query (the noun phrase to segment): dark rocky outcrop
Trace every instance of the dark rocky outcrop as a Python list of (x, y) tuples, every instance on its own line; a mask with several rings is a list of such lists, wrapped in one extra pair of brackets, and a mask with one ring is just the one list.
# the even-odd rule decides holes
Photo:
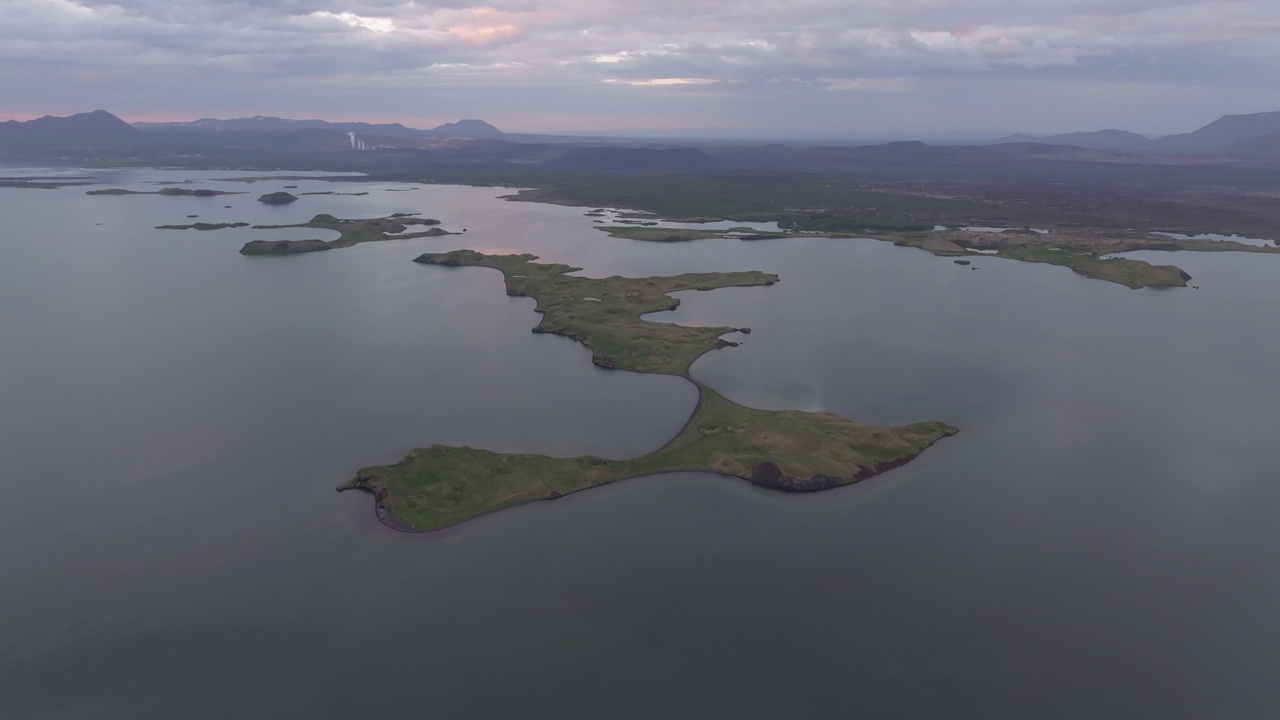
[[(840, 477), (817, 475), (806, 479), (786, 475), (778, 465), (770, 461), (758, 462), (747, 479), (754, 484), (781, 490), (799, 492), (817, 491), (851, 484), (905, 465), (917, 457), (919, 452), (905, 454), (889, 460), (879, 460), (870, 465), (860, 465), (851, 477)], [(955, 435), (957, 431), (953, 429), (943, 436)]]
[(781, 490), (799, 492), (804, 492), (828, 489), (855, 482), (861, 478), (861, 474), (849, 479), (845, 479), (819, 475), (806, 479), (785, 475), (777, 464), (766, 460), (754, 466), (751, 476), (747, 479), (754, 484)]

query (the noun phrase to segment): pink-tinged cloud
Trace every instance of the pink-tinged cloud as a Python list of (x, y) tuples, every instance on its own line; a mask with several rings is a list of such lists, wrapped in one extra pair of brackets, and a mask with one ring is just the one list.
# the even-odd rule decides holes
[(464, 15), (462, 21), (448, 27), (446, 32), (466, 44), (482, 47), (506, 43), (521, 37), (525, 32), (516, 15), (487, 7), (470, 9)]

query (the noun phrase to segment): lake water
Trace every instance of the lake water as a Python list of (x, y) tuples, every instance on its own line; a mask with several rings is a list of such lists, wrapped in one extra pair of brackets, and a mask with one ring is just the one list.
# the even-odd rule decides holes
[[(243, 172), (98, 171), (104, 187), (158, 188), (149, 181), (181, 179), (249, 194), (214, 197), (85, 196), (85, 188), (0, 190), (0, 485), (0, 718), (659, 718), (1266, 718), (1280, 713), (1280, 446), (1273, 441), (1280, 407), (1280, 257), (1146, 252), (1134, 256), (1183, 266), (1201, 289), (1134, 291), (1051, 267), (975, 256), (973, 268), (880, 241), (809, 239), (648, 244), (605, 237), (578, 208), (504, 202), (499, 189), (262, 180), (253, 184), (213, 181)], [(702, 357), (693, 374), (734, 400), (757, 407), (825, 410), (879, 424), (941, 419), (963, 429), (905, 468), (839, 491), (789, 496), (716, 475), (678, 474), (638, 479), (488, 516), (441, 533), (405, 535), (377, 525), (369, 496), (332, 491), (360, 466), (397, 460), (412, 447), (450, 442), (507, 451), (631, 456), (657, 448), (682, 425), (697, 396), (681, 379), (598, 370), (585, 349), (563, 338), (533, 334), (533, 300), (505, 297), (498, 272), (414, 265), (416, 254), (457, 248), (532, 253), (600, 275), (756, 269), (780, 274), (778, 286), (683, 293), (668, 321), (753, 327), (744, 345)], [(466, 235), (388, 242), (296, 257), (240, 257), (247, 239), (321, 236), (314, 231), (160, 231), (155, 224), (202, 222), (298, 223), (317, 213), (365, 217), (419, 210)], [(282, 208), (255, 202), (286, 184), (369, 196), (309, 196)]]

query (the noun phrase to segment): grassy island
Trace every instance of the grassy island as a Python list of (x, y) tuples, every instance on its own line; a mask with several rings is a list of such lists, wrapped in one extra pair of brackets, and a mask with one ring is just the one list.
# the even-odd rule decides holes
[(192, 189), (173, 187), (165, 187), (155, 191), (142, 191), (114, 188), (87, 191), (86, 195), (120, 196), (127, 195), (147, 195), (209, 197), (224, 195), (247, 194), (243, 192), (223, 191), (208, 189)]
[(192, 224), (182, 225), (166, 225), (156, 226), (156, 229), (187, 230), (209, 231), (232, 228), (246, 227), (250, 224), (246, 222), (216, 223), (197, 222)]
[(791, 236), (795, 233), (762, 232), (748, 227), (736, 227), (725, 230), (714, 230), (626, 226), (603, 226), (595, 228), (608, 233), (610, 237), (655, 242), (684, 242), (701, 239), (714, 238), (735, 238), (747, 240), (772, 239)]
[(551, 332), (575, 339), (593, 350), (593, 362), (601, 367), (676, 375), (691, 380), (699, 390), (699, 404), (685, 426), (665, 447), (642, 457), (622, 461), (591, 456), (557, 458), (534, 454), (502, 454), (481, 449), (435, 445), (414, 451), (397, 464), (364, 468), (338, 490), (361, 489), (374, 494), (377, 514), (388, 526), (407, 531), (436, 530), (506, 507), (547, 499), (626, 478), (676, 471), (705, 471), (742, 478), (763, 486), (790, 491), (812, 491), (847, 485), (908, 462), (938, 440), (959, 431), (946, 423), (927, 422), (895, 427), (864, 426), (830, 413), (757, 410), (738, 405), (688, 376), (689, 367), (697, 357), (716, 348), (736, 345), (719, 337), (733, 331), (749, 333), (749, 328), (697, 328), (644, 320), (641, 315), (676, 308), (680, 302), (667, 293), (737, 286), (773, 285), (778, 276), (760, 272), (686, 274), (670, 277), (592, 279), (567, 275), (579, 269), (567, 265), (536, 263), (530, 254), (496, 256), (465, 250), (421, 255), (416, 262), (452, 267), (489, 267), (504, 273), (508, 295), (533, 297), (544, 318), (533, 332)]
[(279, 191), (273, 193), (265, 194), (257, 198), (259, 202), (270, 205), (285, 205), (296, 201), (300, 198), (284, 191)]
[(254, 240), (244, 245), (239, 252), (244, 255), (287, 255), (343, 248), (366, 242), (432, 237), (455, 234), (438, 227), (434, 227), (422, 232), (404, 232), (411, 226), (437, 226), (440, 221), (404, 213), (397, 213), (386, 217), (370, 219), (345, 220), (326, 214), (317, 215), (308, 223), (285, 225), (258, 225), (255, 229), (307, 228), (333, 230), (340, 233), (340, 237), (330, 242), (316, 239), (271, 241), (267, 240)]

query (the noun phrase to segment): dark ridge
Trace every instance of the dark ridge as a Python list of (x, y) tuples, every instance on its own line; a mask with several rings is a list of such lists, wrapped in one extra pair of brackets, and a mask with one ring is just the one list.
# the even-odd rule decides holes
[(1280, 133), (1276, 133), (1252, 138), (1235, 143), (1227, 147), (1222, 153), (1228, 156), (1246, 158), (1269, 158), (1273, 159), (1280, 158)]
[(1178, 154), (1218, 154), (1239, 143), (1256, 138), (1280, 133), (1280, 111), (1240, 115), (1227, 115), (1193, 132), (1159, 138), (1153, 142), (1155, 148), (1160, 151)]
[(494, 138), (499, 138), (506, 134), (494, 126), (480, 119), (465, 119), (441, 125), (425, 132), (430, 135), (436, 137)]
[(19, 143), (43, 145), (64, 145), (70, 147), (128, 144), (137, 143), (143, 135), (140, 131), (114, 115), (104, 110), (96, 110), (91, 112), (76, 114), (64, 117), (46, 116), (25, 122), (11, 121), (0, 123), (0, 143), (15, 144)]
[(1063, 145), (1114, 152), (1147, 152), (1151, 150), (1152, 141), (1144, 136), (1123, 130), (1108, 129), (1094, 132), (1077, 132), (1039, 137), (1018, 134), (996, 140), (993, 144), (1007, 144), (1011, 143), (1024, 144), (1030, 143), (1048, 145)]

